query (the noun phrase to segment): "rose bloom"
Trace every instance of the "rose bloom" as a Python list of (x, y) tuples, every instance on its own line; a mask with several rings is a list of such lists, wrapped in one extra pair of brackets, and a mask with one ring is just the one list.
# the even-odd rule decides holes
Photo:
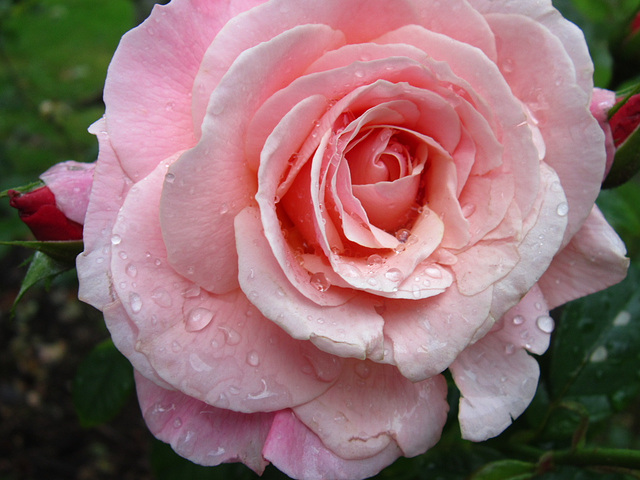
[(177, 0), (154, 9), (149, 20), (124, 36), (111, 64), (104, 93), (106, 114), (90, 128), (101, 144), (84, 232), (85, 252), (77, 259), (82, 299), (102, 310), (116, 345), (133, 363), (141, 409), (151, 432), (185, 457), (204, 466), (240, 460), (258, 473), (270, 462), (294, 479), (357, 479), (372, 476), (400, 456), (418, 456), (437, 443), (447, 416), (447, 385), (442, 372), (448, 368), (460, 392), (459, 417), (463, 438), (479, 441), (500, 434), (527, 406), (535, 392), (540, 369), (532, 355), (546, 351), (553, 323), (548, 310), (572, 299), (606, 288), (624, 278), (628, 263), (622, 243), (595, 206), (606, 161), (604, 133), (589, 110), (592, 88), (592, 65), (582, 33), (546, 1), (534, 0)]

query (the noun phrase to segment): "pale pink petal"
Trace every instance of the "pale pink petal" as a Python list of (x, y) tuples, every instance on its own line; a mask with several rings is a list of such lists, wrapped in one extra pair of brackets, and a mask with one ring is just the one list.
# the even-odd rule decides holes
[(553, 320), (548, 315), (548, 310), (539, 288), (534, 287), (517, 306), (510, 310), (494, 327), (491, 332), (463, 351), (450, 366), (455, 381), (462, 395), (459, 407), (459, 419), (463, 438), (475, 441), (482, 441), (500, 434), (516, 418), (527, 408), (536, 390), (539, 374), (538, 362), (525, 351), (541, 354), (548, 348), (550, 335), (554, 327)]
[(557, 254), (549, 268), (541, 278), (539, 284), (549, 305), (553, 308), (575, 299), (604, 289), (621, 281), (626, 275), (630, 260), (626, 256), (626, 248), (614, 230), (607, 222), (598, 208), (594, 206), (592, 211), (580, 229), (565, 248)]
[[(558, 38), (537, 22), (521, 15), (510, 15), (492, 14), (487, 16), (492, 29), (501, 40), (498, 46), (499, 63), (505, 78), (516, 96), (527, 105), (536, 121), (544, 139), (546, 149), (545, 162), (557, 172), (569, 204), (568, 224), (562, 244), (566, 245), (588, 215), (600, 189), (606, 161), (604, 134), (595, 119), (588, 113), (591, 91), (585, 93), (575, 82), (574, 66)], [(520, 40), (524, 36), (529, 39), (532, 50), (522, 48)], [(549, 72), (555, 72), (551, 80)]]
[(297, 419), (293, 412), (286, 410), (276, 413), (271, 429), (267, 438), (263, 452), (264, 457), (270, 461), (280, 470), (293, 479), (316, 480), (350, 480), (371, 477), (396, 460), (402, 453), (395, 443), (390, 443), (383, 451), (372, 457), (359, 459), (346, 460), (327, 448), (313, 432)]
[[(248, 170), (242, 143), (231, 139), (241, 137), (255, 111), (275, 91), (292, 80), (312, 61), (326, 49), (335, 47), (343, 42), (342, 34), (321, 25), (303, 25), (242, 53), (212, 94), (203, 127), (203, 135), (198, 145), (184, 154), (170, 169), (171, 181), (165, 183), (161, 210), (164, 237), (171, 263), (178, 272), (211, 292), (222, 293), (237, 287), (237, 257), (234, 246), (233, 220), (235, 215), (251, 202), (257, 190), (255, 173)], [(292, 62), (296, 69), (280, 69), (282, 62)], [(193, 202), (193, 195), (198, 195), (199, 201)], [(206, 195), (207, 200), (203, 201), (202, 195)]]
[(384, 44), (400, 42), (412, 45), (426, 51), (434, 59), (442, 62), (440, 75), (446, 74), (446, 69), (450, 69), (453, 84), (470, 94), (476, 95), (469, 100), (494, 128), (503, 145), (503, 161), (508, 171), (517, 172), (515, 176), (516, 182), (515, 199), (522, 211), (526, 214), (535, 200), (538, 186), (535, 180), (539, 161), (537, 149), (532, 141), (533, 135), (520, 101), (513, 94), (509, 85), (495, 64), (476, 49), (439, 34), (422, 29), (414, 25), (401, 28), (380, 37), (376, 41)]
[(378, 309), (385, 319), (384, 331), (393, 346), (393, 360), (402, 374), (412, 381), (421, 381), (441, 372), (449, 366), (460, 352), (466, 348), (477, 332), (489, 320), (493, 323), (489, 312), (491, 304), (492, 292), (491, 288), (474, 296), (465, 296), (460, 293), (454, 283), (443, 293), (434, 297), (417, 301), (390, 301)]
[(492, 316), (498, 318), (520, 301), (524, 293), (529, 291), (539, 279), (549, 266), (554, 256), (560, 248), (567, 223), (567, 211), (568, 207), (564, 193), (559, 183), (557, 174), (543, 162), (540, 166), (540, 189), (537, 200), (530, 213), (524, 220), (522, 230), (524, 235), (517, 247), (520, 260), (508, 275), (494, 285), (494, 297), (492, 307)]
[[(256, 207), (248, 207), (236, 217), (236, 229), (240, 272), (239, 276), (240, 286), (251, 302), (268, 318), (283, 329), (294, 338), (301, 340), (309, 340), (323, 351), (343, 357), (368, 358), (381, 359), (383, 352), (383, 320), (375, 311), (373, 303), (367, 294), (358, 294), (342, 305), (331, 307), (322, 307), (303, 296), (288, 280), (270, 251), (269, 245), (262, 231), (259, 214)], [(338, 288), (324, 285), (325, 289)]]
[(84, 250), (77, 258), (76, 262), (79, 280), (79, 298), (99, 309), (116, 300), (110, 287), (111, 282), (109, 271), (111, 255), (111, 231), (121, 205), (131, 185), (131, 181), (123, 171), (118, 159), (111, 145), (109, 137), (105, 129), (104, 118), (91, 125), (90, 132), (96, 134), (100, 143), (100, 151), (87, 210), (86, 221), (83, 226)]
[(145, 420), (151, 432), (159, 439), (170, 444), (177, 453), (195, 463), (206, 466), (213, 466), (229, 462), (242, 462), (260, 475), (269, 462), (262, 456), (262, 450), (274, 419), (275, 413), (263, 413), (245, 414), (213, 407), (177, 391), (164, 389), (136, 373), (136, 384), (139, 402)]
[(179, 275), (169, 266), (157, 215), (149, 215), (149, 211), (157, 211), (167, 164), (163, 164), (131, 189), (113, 229), (111, 267), (112, 289), (121, 301), (126, 314), (119, 310), (105, 317), (119, 348), (130, 352), (132, 348), (148, 358), (148, 364), (135, 363), (147, 377), (150, 369), (167, 383), (187, 394), (215, 406), (245, 412), (270, 411), (288, 407), (308, 401), (325, 391), (340, 372), (341, 360), (318, 350), (311, 343), (297, 341), (262, 316), (239, 289), (223, 295), (213, 295)]
[(591, 101), (590, 110), (593, 116), (597, 120), (605, 135), (605, 146), (607, 158), (604, 175), (605, 179), (614, 161), (616, 150), (608, 115), (609, 112), (616, 102), (616, 93), (612, 91), (598, 88), (594, 88), (593, 95)]
[(560, 40), (564, 48), (571, 58), (574, 66), (578, 83), (585, 93), (590, 94), (593, 87), (593, 66), (583, 33), (580, 28), (563, 17), (561, 13), (553, 7), (551, 0), (540, 0), (533, 2), (526, 1), (496, 0), (469, 0), (470, 4), (483, 14), (494, 13), (513, 13), (528, 16), (543, 25)]
[(447, 416), (446, 383), (444, 377), (437, 375), (420, 382), (413, 383), (401, 375), (394, 366), (351, 360), (346, 363), (341, 376), (328, 392), (310, 402), (293, 409), (297, 417), (320, 438), (329, 449), (348, 459), (358, 459), (372, 457), (384, 451), (390, 443), (397, 443), (404, 456), (412, 457), (423, 453), (438, 441)]
[(89, 199), (89, 193), (92, 185), (95, 163), (82, 163), (70, 160), (55, 165), (40, 175), (40, 179), (42, 180), (55, 196), (57, 206), (64, 214), (67, 218), (83, 225), (87, 210)]
[(147, 175), (160, 161), (178, 151), (192, 147), (197, 141), (193, 128), (191, 112), (191, 94), (194, 81), (206, 49), (223, 25), (233, 16), (239, 12), (261, 2), (244, 0), (231, 2), (227, 0), (212, 2), (201, 0), (186, 0), (155, 7), (150, 17), (140, 26), (124, 35), (109, 68), (104, 94), (108, 130), (115, 150), (118, 154), (127, 175), (136, 181)]

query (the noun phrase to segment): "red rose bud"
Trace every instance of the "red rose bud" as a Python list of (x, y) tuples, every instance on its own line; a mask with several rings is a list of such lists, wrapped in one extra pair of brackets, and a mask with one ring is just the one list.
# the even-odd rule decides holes
[(46, 185), (27, 193), (22, 194), (13, 190), (9, 192), (10, 200), (10, 205), (18, 209), (20, 217), (39, 241), (82, 240), (83, 224), (88, 205), (89, 195), (93, 179), (94, 164), (88, 164), (71, 161), (67, 161), (54, 166), (40, 176)]
[(19, 210), (20, 219), (30, 228), (36, 239), (41, 241), (68, 240), (77, 240), (82, 239), (82, 225), (68, 219), (56, 205), (54, 195), (48, 187), (44, 186), (30, 192), (22, 194), (14, 190), (9, 190), (10, 205)]
[(614, 143), (616, 147), (620, 146), (638, 127), (640, 123), (640, 94), (636, 94), (631, 97), (609, 120), (612, 132)]

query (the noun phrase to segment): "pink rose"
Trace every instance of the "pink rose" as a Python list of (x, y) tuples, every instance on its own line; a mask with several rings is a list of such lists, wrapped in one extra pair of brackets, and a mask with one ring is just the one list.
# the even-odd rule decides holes
[(102, 310), (116, 345), (135, 365), (139, 402), (150, 430), (182, 455), (204, 466), (239, 460), (260, 473), (269, 461), (293, 478), (359, 478), (373, 475), (400, 456), (418, 456), (438, 441), (447, 413), (445, 369), (449, 368), (462, 395), (459, 416), (463, 437), (478, 441), (500, 434), (526, 407), (536, 391), (539, 369), (533, 356), (545, 352), (553, 325), (548, 309), (620, 281), (628, 268), (624, 246), (594, 205), (606, 165), (604, 134), (590, 112), (592, 66), (581, 31), (560, 16), (548, 0), (270, 0), (174, 0), (124, 37), (111, 64), (105, 88), (106, 115), (90, 129), (99, 137), (100, 153), (85, 228), (85, 252), (77, 259), (82, 298)]
[(20, 193), (14, 190), (9, 191), (10, 205), (19, 210), (20, 217), (31, 230), (37, 240), (44, 241), (79, 240), (83, 238), (82, 227), (89, 200), (89, 194), (92, 184), (94, 164), (81, 163), (73, 161), (66, 161), (53, 166), (40, 176), (45, 185), (26, 193)]

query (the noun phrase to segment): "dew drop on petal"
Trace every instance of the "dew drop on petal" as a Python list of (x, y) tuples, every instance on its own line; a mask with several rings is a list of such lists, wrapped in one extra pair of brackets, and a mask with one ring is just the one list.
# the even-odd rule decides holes
[(246, 357), (247, 364), (251, 366), (256, 367), (259, 365), (260, 361), (259, 355), (256, 351), (252, 351), (247, 354), (247, 359)]
[(127, 275), (133, 278), (135, 278), (137, 275), (137, 268), (134, 264), (130, 264), (126, 267), (125, 271)]
[(385, 273), (385, 277), (389, 280), (393, 282), (399, 282), (403, 279), (403, 275), (401, 271), (399, 269), (395, 268), (391, 268)]
[(565, 202), (561, 202), (557, 207), (556, 212), (558, 215), (563, 217), (567, 215), (569, 211), (569, 205)]
[(476, 209), (476, 205), (474, 204), (467, 204), (462, 207), (462, 213), (465, 218), (468, 218), (475, 213)]
[(398, 241), (402, 243), (405, 243), (410, 238), (411, 234), (411, 232), (407, 229), (403, 228), (395, 232), (395, 236)]
[(505, 353), (508, 355), (514, 354), (515, 348), (514, 344), (509, 343), (505, 345)]
[(370, 376), (371, 372), (371, 370), (369, 366), (368, 366), (366, 362), (358, 362), (355, 367), (355, 373), (360, 377), (364, 379), (366, 379)]
[(384, 263), (383, 257), (377, 254), (371, 254), (367, 259), (367, 263), (369, 266), (373, 266), (380, 265)]
[(427, 267), (424, 272), (427, 275), (433, 278), (441, 278), (442, 276), (442, 272), (436, 267)]
[(542, 315), (537, 318), (536, 323), (537, 327), (544, 333), (552, 333), (555, 327), (554, 320), (550, 316), (546, 315)]
[(169, 307), (173, 304), (171, 296), (168, 291), (163, 288), (158, 288), (152, 291), (151, 296), (152, 300), (158, 305), (162, 307)]
[(111, 236), (111, 243), (114, 245), (118, 245), (121, 243), (122, 239), (119, 235), (115, 234)]
[(210, 310), (202, 307), (198, 307), (191, 310), (187, 317), (185, 329), (190, 332), (200, 331), (208, 325), (212, 320), (214, 316), (213, 312)]
[(131, 309), (133, 313), (137, 313), (141, 311), (142, 307), (142, 301), (141, 297), (137, 293), (133, 292), (129, 294), (129, 301)]
[(225, 341), (228, 345), (233, 346), (238, 345), (242, 338), (238, 332), (231, 328), (225, 327), (217, 327), (222, 330), (225, 336)]
[(166, 182), (171, 184), (172, 183), (175, 181), (175, 175), (172, 173), (167, 173), (165, 177), (165, 180)]
[(323, 272), (317, 272), (310, 277), (310, 282), (318, 291), (323, 292), (327, 291), (330, 288), (331, 284)]
[(523, 324), (525, 320), (523, 316), (519, 315), (516, 315), (513, 319), (513, 323), (516, 325), (521, 325)]

